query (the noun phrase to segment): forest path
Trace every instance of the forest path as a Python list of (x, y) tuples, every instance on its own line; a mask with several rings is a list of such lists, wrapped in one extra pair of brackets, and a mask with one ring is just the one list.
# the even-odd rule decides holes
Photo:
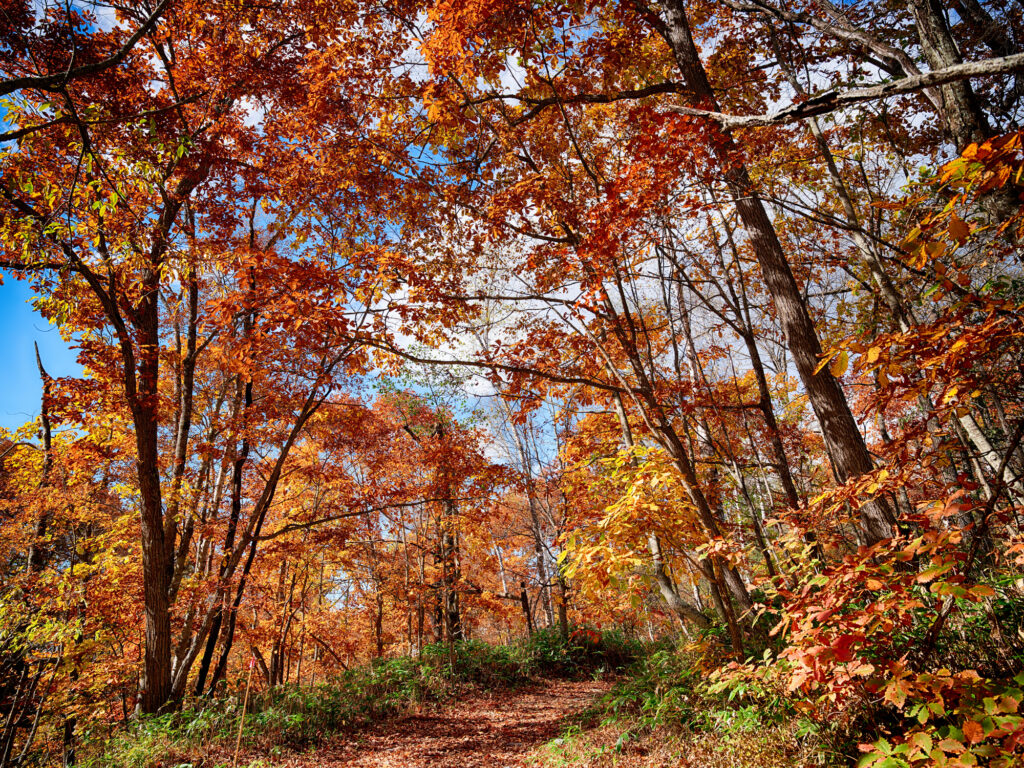
[(524, 689), (477, 694), (460, 701), (428, 706), (420, 713), (383, 721), (355, 734), (342, 735), (328, 741), (313, 751), (282, 761), (281, 765), (296, 768), (328, 767), (363, 768), (524, 768), (530, 750), (560, 735), (565, 718), (582, 711), (610, 688), (610, 682), (551, 680)]

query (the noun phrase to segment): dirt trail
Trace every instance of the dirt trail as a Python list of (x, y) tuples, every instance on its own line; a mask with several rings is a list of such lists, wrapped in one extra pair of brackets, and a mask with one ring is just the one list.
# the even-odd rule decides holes
[(422, 713), (385, 721), (356, 734), (341, 736), (310, 752), (283, 760), (279, 765), (300, 768), (324, 767), (367, 768), (521, 768), (527, 765), (524, 758), (532, 749), (559, 735), (565, 717), (581, 711), (609, 688), (609, 683), (589, 681), (550, 681), (526, 689), (475, 696), (459, 702), (425, 708)]

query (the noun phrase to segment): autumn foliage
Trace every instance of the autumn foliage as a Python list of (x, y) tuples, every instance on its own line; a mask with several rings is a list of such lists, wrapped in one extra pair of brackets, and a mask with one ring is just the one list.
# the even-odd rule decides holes
[(1024, 362), (1022, 21), (1018, 9), (987, 2), (542, 2), (233, 2), (13, 3), (0, 12), (0, 265), (5, 279), (30, 281), (36, 308), (77, 352), (83, 376), (51, 376), (42, 358), (39, 418), (0, 436), (0, 765), (75, 764), (118, 729), (242, 689), (251, 668), (264, 694), (334, 682), (371, 662), (443, 653), (453, 674), (462, 648), (539, 636), (593, 656), (613, 626), (634, 639), (677, 638), (711, 692), (768, 690), (827, 745), (828, 760), (869, 766), (1014, 765), (1024, 758)]

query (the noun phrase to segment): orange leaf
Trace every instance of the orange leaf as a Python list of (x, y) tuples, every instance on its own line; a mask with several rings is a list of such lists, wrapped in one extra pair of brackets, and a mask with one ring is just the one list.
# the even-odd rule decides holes
[(974, 721), (969, 721), (964, 724), (962, 731), (969, 740), (971, 744), (977, 743), (983, 739), (985, 734), (982, 725)]
[(964, 222), (953, 212), (948, 228), (950, 236), (955, 240), (959, 242), (966, 240), (970, 233), (969, 226)]

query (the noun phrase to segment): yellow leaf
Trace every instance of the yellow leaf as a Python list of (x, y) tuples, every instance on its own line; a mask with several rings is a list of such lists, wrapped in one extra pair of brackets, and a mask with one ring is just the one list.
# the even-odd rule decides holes
[(815, 375), (825, 368), (834, 357), (836, 352), (831, 352), (823, 355), (821, 360), (814, 370)]
[(874, 346), (868, 350), (866, 358), (868, 363), (872, 363), (876, 362), (879, 358), (882, 351), (880, 347)]
[(914, 227), (903, 241), (901, 245), (906, 250), (912, 250), (915, 246), (922, 233), (921, 229), (918, 227)]
[(831, 374), (837, 378), (842, 376), (847, 369), (849, 361), (849, 354), (844, 350), (835, 357), (829, 367)]
[(929, 753), (933, 748), (933, 743), (931, 738), (927, 733), (921, 732), (916, 732), (911, 738), (909, 742), (925, 753)]

